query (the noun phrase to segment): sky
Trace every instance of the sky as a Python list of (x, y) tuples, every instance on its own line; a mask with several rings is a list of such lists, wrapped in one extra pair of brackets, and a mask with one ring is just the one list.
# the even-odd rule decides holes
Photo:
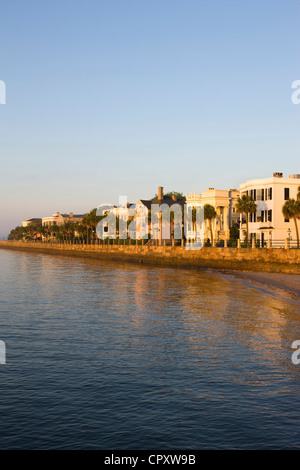
[(283, 172), (285, 176), (300, 172), (299, 156), (300, 142), (300, 106), (292, 103), (292, 82), (300, 79), (300, 0), (292, 0), (107, 0), (2, 0), (1, 6), (0, 49), (0, 79), (6, 83), (6, 105), (0, 104), (0, 237), (5, 237), (9, 231), (28, 217), (45, 217), (57, 212), (85, 213), (102, 203), (118, 203), (119, 195), (126, 195), (131, 202), (152, 197), (161, 185), (165, 191), (200, 192), (210, 187), (221, 189), (235, 188), (249, 179), (271, 177), (274, 171)]

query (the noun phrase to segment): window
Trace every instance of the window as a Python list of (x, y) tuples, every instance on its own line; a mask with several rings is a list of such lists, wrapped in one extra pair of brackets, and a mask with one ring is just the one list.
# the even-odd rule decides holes
[(265, 200), (267, 200), (267, 192), (268, 192), (267, 188), (265, 188)]
[(268, 188), (268, 200), (272, 200), (272, 188)]
[(284, 221), (286, 223), (288, 223), (290, 220), (287, 218), (285, 218)]
[(290, 197), (290, 189), (288, 188), (284, 188), (284, 199), (285, 201), (289, 199)]
[(259, 201), (264, 200), (264, 189), (258, 189), (257, 192), (257, 199), (255, 200)]
[(264, 222), (264, 211), (261, 211), (261, 215), (260, 218), (261, 222)]
[(255, 188), (254, 190), (254, 194), (253, 198), (255, 202), (257, 199), (256, 198), (256, 194), (257, 192)]
[(268, 221), (271, 222), (272, 222), (272, 210), (268, 210)]

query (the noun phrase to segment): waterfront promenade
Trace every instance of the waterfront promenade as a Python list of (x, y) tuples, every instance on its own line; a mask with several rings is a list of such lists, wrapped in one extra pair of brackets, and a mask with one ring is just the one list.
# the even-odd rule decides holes
[(183, 246), (124, 245), (118, 244), (92, 244), (88, 245), (78, 244), (67, 244), (13, 241), (0, 241), (0, 248), (31, 251), (53, 254), (59, 254), (98, 259), (107, 259), (115, 261), (124, 261), (145, 264), (191, 268), (227, 269), (258, 272), (300, 274), (300, 250), (295, 249), (253, 248), (217, 248), (207, 247), (197, 250), (191, 250)]

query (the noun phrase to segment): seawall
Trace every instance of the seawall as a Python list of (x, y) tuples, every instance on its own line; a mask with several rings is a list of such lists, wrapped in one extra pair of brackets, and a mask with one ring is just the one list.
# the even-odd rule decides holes
[(78, 245), (39, 243), (15, 241), (0, 241), (0, 248), (5, 249), (22, 250), (34, 252), (91, 258), (96, 259), (101, 259), (168, 266), (173, 266), (189, 268), (200, 268), (227, 269), (260, 272), (272, 272), (292, 274), (300, 274), (300, 250), (292, 249), (227, 248), (203, 248), (199, 250), (188, 250), (184, 247), (159, 246), (113, 245)]

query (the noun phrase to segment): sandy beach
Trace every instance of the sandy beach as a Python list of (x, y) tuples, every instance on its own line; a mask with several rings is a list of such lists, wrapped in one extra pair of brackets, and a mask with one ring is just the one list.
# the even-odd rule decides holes
[(280, 290), (282, 294), (286, 294), (296, 299), (300, 299), (300, 275), (287, 274), (275, 273), (253, 272), (249, 272), (233, 271), (231, 274), (240, 279), (243, 279), (258, 287), (260, 286), (266, 288), (274, 290)]

